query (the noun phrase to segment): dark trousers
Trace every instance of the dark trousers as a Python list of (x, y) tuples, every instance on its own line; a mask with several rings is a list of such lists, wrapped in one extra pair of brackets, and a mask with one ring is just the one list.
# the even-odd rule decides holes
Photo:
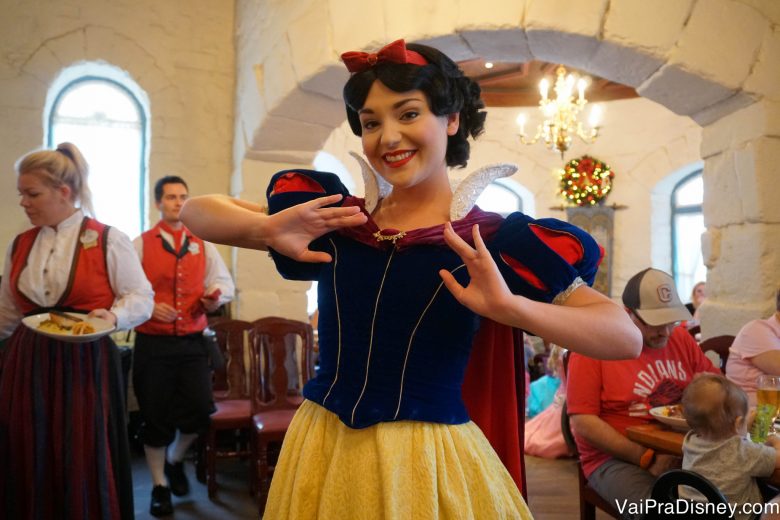
[(137, 333), (134, 350), (133, 383), (143, 422), (140, 435), (144, 444), (153, 447), (167, 446), (174, 440), (177, 429), (184, 433), (201, 433), (207, 429), (210, 415), (214, 410), (208, 352), (202, 334), (193, 334), (186, 336), (162, 336)]

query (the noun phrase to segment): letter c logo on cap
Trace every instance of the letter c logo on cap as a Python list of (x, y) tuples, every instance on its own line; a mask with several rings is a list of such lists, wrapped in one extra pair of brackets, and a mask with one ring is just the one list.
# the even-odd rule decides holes
[(658, 296), (660, 301), (664, 303), (669, 303), (672, 299), (672, 291), (671, 287), (667, 284), (662, 284), (657, 289)]

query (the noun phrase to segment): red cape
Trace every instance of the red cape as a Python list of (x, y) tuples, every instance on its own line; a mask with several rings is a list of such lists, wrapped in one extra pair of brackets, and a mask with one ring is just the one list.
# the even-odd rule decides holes
[(471, 418), (481, 429), (527, 500), (527, 492), (524, 463), (524, 441), (525, 385), (523, 332), (484, 318), (475, 338), (462, 389), (462, 396)]

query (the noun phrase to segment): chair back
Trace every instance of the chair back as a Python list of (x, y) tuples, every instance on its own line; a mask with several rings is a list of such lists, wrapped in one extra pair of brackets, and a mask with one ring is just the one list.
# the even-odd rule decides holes
[[(678, 486), (683, 485), (691, 487), (703, 495), (712, 504), (728, 504), (728, 500), (714, 484), (701, 475), (692, 471), (680, 469), (672, 469), (660, 475), (654, 484), (650, 497), (660, 503), (676, 502), (680, 496)], [(661, 514), (660, 509), (656, 508), (653, 513), (646, 515), (645, 520), (665, 519), (667, 515)], [(728, 514), (720, 515), (712, 512), (710, 518), (714, 520), (731, 518)]]
[(252, 414), (278, 409), (296, 408), (302, 401), (302, 387), (314, 374), (314, 348), (313, 331), (310, 323), (276, 317), (269, 317), (256, 320), (252, 324), (251, 386), (252, 390)]
[[(569, 450), (577, 460), (577, 464), (580, 510), (580, 520), (594, 520), (596, 517), (596, 508), (600, 509), (607, 515), (617, 519), (620, 518), (620, 514), (613, 505), (598, 494), (589, 484), (582, 470), (582, 466), (579, 457), (578, 447), (574, 436), (571, 429), (571, 424), (566, 400), (562, 405), (561, 418), (561, 428), (564, 439)], [(570, 353), (568, 350), (563, 353), (563, 368), (565, 380), (568, 381), (568, 370)]]
[[(714, 354), (706, 356), (712, 360), (713, 360), (713, 364), (719, 368), (723, 374), (725, 374), (727, 361), (729, 356), (729, 349), (735, 338), (735, 336), (729, 335), (722, 335), (720, 336), (712, 337), (705, 340), (700, 343), (700, 347), (705, 354), (708, 352), (713, 352)], [(713, 355), (717, 353), (717, 358)]]
[(217, 322), (210, 327), (216, 335), (216, 342), (225, 361), (224, 367), (213, 372), (212, 388), (215, 399), (249, 399), (250, 377), (247, 363), (248, 359), (248, 338), (253, 325), (249, 322), (240, 320), (227, 319)]

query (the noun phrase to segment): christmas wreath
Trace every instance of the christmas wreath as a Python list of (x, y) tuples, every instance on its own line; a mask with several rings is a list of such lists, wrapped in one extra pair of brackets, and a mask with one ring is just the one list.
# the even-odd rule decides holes
[(603, 162), (587, 155), (570, 161), (559, 171), (560, 185), (560, 194), (572, 205), (582, 206), (595, 205), (602, 202), (611, 190), (614, 173), (608, 165)]

